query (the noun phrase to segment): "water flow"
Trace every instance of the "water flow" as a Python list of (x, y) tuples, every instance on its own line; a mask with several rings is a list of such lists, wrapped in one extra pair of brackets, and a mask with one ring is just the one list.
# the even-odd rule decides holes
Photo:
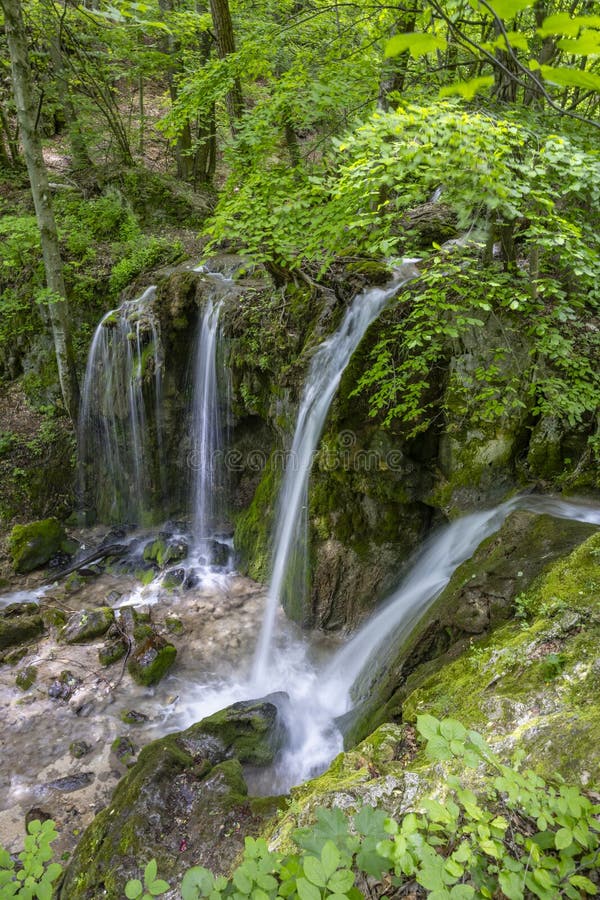
[(195, 550), (203, 555), (207, 562), (211, 562), (210, 542), (219, 509), (219, 501), (222, 485), (220, 456), (222, 449), (222, 432), (220, 412), (217, 360), (219, 337), (219, 318), (221, 303), (209, 299), (205, 308), (197, 341), (194, 377), (194, 388), (192, 418), (193, 459), (194, 473), (193, 500), (193, 534)]
[(337, 331), (320, 345), (312, 360), (301, 401), (292, 445), (278, 500), (278, 511), (274, 533), (273, 566), (266, 608), (253, 665), (252, 679), (258, 689), (268, 686), (267, 682), (276, 613), (290, 572), (291, 559), (294, 554), (297, 571), (304, 571), (308, 496), (308, 483), (314, 454), (331, 403), (345, 369), (367, 329), (402, 285), (416, 276), (418, 272), (412, 263), (406, 263), (398, 271), (398, 276), (391, 285), (384, 288), (372, 288), (357, 295)]
[(99, 520), (119, 522), (127, 521), (142, 522), (151, 511), (155, 499), (162, 494), (162, 369), (162, 350), (151, 306), (156, 290), (153, 285), (135, 300), (126, 302), (103, 317), (96, 329), (89, 352), (83, 385), (78, 434), (79, 457), (80, 461), (79, 484), (82, 500), (89, 491)]
[(334, 656), (322, 674), (323, 701), (333, 716), (338, 716), (368, 698), (372, 687), (376, 684), (419, 620), (446, 586), (457, 567), (470, 558), (482, 541), (497, 531), (510, 513), (519, 509), (600, 525), (600, 510), (572, 502), (539, 496), (521, 496), (508, 501), (493, 509), (467, 515), (442, 528), (427, 541), (418, 555), (412, 568), (398, 588), (381, 607)]

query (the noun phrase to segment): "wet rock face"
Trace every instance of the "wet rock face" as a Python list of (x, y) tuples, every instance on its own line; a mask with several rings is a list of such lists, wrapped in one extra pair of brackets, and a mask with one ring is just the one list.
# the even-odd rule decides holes
[(445, 589), (418, 623), (389, 664), (386, 674), (376, 688), (369, 702), (347, 731), (347, 745), (353, 744), (382, 722), (398, 716), (402, 701), (421, 681), (464, 650), (472, 639), (482, 637), (513, 616), (517, 597), (530, 586), (541, 572), (552, 562), (565, 556), (597, 530), (597, 526), (520, 511), (510, 515), (496, 534), (482, 542), (472, 558), (458, 568)]
[(56, 518), (50, 518), (25, 525), (18, 525), (13, 528), (8, 540), (8, 545), (14, 570), (18, 573), (27, 573), (48, 563), (59, 551), (67, 552), (73, 552), (73, 547), (68, 540), (64, 528)]
[(111, 607), (104, 607), (97, 609), (81, 610), (71, 616), (60, 633), (60, 639), (69, 644), (82, 643), (93, 640), (105, 634), (114, 622), (114, 613)]
[(174, 663), (177, 653), (176, 648), (161, 637), (151, 632), (138, 646), (128, 663), (128, 670), (133, 679), (140, 685), (149, 686), (156, 684), (164, 676)]
[(263, 800), (260, 815), (254, 812), (252, 801), (248, 797), (240, 758), (263, 765), (272, 760), (281, 739), (281, 730), (276, 704), (270, 700), (282, 701), (278, 696), (260, 701), (238, 703), (186, 730), (155, 741), (141, 751), (137, 762), (119, 783), (108, 807), (99, 814), (85, 833), (76, 851), (59, 892), (59, 900), (87, 900), (101, 896), (109, 900), (120, 900), (126, 880), (138, 874), (140, 866), (153, 857), (157, 859), (159, 874), (172, 884), (176, 884), (184, 870), (197, 863), (224, 872), (242, 849), (245, 835), (257, 833), (265, 819)]
[(44, 626), (41, 616), (35, 613), (38, 607), (34, 604), (11, 604), (0, 612), (0, 652), (9, 648), (17, 647), (26, 642), (40, 636), (43, 632)]

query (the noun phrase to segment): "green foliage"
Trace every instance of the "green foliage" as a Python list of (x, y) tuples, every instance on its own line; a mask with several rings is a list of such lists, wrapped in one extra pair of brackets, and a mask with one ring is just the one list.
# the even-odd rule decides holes
[[(479, 734), (453, 719), (424, 715), (417, 717), (417, 729), (424, 740), (426, 756), (445, 771), (445, 794), (425, 797), (417, 809), (398, 820), (389, 817), (385, 811), (367, 806), (350, 815), (338, 808), (318, 808), (314, 825), (295, 830), (293, 837), (299, 851), (285, 855), (269, 850), (266, 840), (247, 837), (242, 860), (229, 877), (216, 876), (200, 865), (185, 872), (180, 888), (183, 900), (247, 900), (361, 900), (365, 896), (357, 885), (357, 875), (400, 888), (417, 884), (434, 900), (504, 897), (508, 900), (578, 898), (598, 894), (596, 879), (600, 858), (600, 810), (579, 790), (558, 779), (549, 783), (529, 769), (521, 770), (521, 758), (517, 752), (511, 766), (505, 765)], [(21, 856), (23, 875), (15, 875), (13, 861), (5, 851), (0, 851), (0, 885), (15, 887), (3, 896), (48, 898), (61, 867), (50, 862), (49, 842), (56, 836), (52, 823), (31, 823), (25, 851)], [(143, 879), (129, 879), (124, 891), (128, 900), (146, 900), (166, 893), (170, 886), (158, 877), (155, 859), (144, 867)], [(477, 788), (467, 787), (469, 768)]]
[(125, 895), (128, 900), (151, 900), (152, 897), (159, 896), (165, 893), (169, 890), (169, 885), (163, 880), (157, 878), (157, 865), (156, 860), (151, 859), (145, 867), (143, 876), (144, 880), (143, 883), (138, 879), (130, 879), (125, 886)]
[(28, 833), (25, 838), (24, 849), (18, 856), (18, 863), (13, 859), (9, 853), (0, 846), (0, 895), (7, 900), (13, 897), (23, 900), (51, 900), (53, 893), (53, 886), (62, 872), (62, 866), (56, 862), (51, 862), (53, 853), (50, 845), (57, 836), (53, 822), (49, 820), (42, 823), (37, 819), (28, 824)]
[(520, 900), (531, 896), (546, 900), (562, 897), (576, 898), (597, 894), (597, 886), (590, 877), (596, 873), (600, 856), (600, 828), (597, 817), (600, 809), (578, 790), (560, 783), (548, 784), (532, 771), (504, 765), (479, 735), (452, 719), (439, 720), (428, 714), (417, 718), (417, 728), (426, 741), (426, 753), (432, 760), (472, 768), (485, 767), (485, 787), (480, 796), (464, 787), (460, 779), (451, 774), (446, 782), (452, 794), (443, 801), (430, 799), (423, 802), (424, 814), (410, 814), (397, 823), (392, 820), (385, 824), (393, 840), (379, 844), (378, 849), (392, 864), (398, 879), (414, 878), (435, 899), (504, 896), (511, 900)]

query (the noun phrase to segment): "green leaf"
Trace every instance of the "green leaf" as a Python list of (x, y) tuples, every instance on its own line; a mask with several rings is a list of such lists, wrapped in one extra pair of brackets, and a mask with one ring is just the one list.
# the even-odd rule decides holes
[(63, 869), (62, 865), (56, 862), (52, 862), (46, 869), (45, 878), (51, 882), (57, 879), (62, 873)]
[(148, 886), (149, 893), (153, 896), (159, 896), (165, 893), (169, 890), (169, 884), (165, 881), (161, 879), (157, 879)]
[(434, 717), (428, 714), (417, 716), (416, 727), (420, 734), (427, 740), (431, 740), (431, 738), (439, 736), (440, 732), (440, 721)]
[(454, 95), (458, 95), (467, 100), (471, 100), (480, 91), (490, 86), (494, 83), (494, 76), (480, 76), (466, 81), (459, 81), (441, 88), (439, 94), (441, 98)]
[(573, 835), (571, 829), (567, 827), (563, 827), (556, 832), (554, 839), (554, 843), (557, 850), (561, 850), (570, 846), (573, 842)]
[(232, 879), (239, 892), (245, 895), (249, 895), (252, 889), (253, 883), (244, 870), (243, 867), (238, 867), (233, 874)]
[(304, 878), (300, 877), (296, 881), (297, 890), (300, 900), (321, 900), (321, 893), (319, 889)]
[(215, 880), (213, 874), (207, 869), (201, 866), (197, 866), (187, 870), (183, 877), (181, 889), (183, 900), (197, 900), (197, 897), (208, 896), (214, 888)]
[(554, 67), (543, 65), (539, 68), (545, 81), (563, 87), (579, 87), (587, 90), (600, 91), (600, 76), (591, 72), (563, 67)]
[(143, 886), (140, 880), (136, 879), (133, 879), (128, 881), (125, 887), (125, 895), (128, 900), (136, 900), (142, 895), (143, 891)]
[(321, 853), (321, 863), (325, 879), (329, 879), (337, 868), (340, 862), (340, 852), (334, 843), (330, 840), (325, 844)]
[(153, 857), (147, 864), (144, 870), (144, 881), (147, 887), (154, 881), (157, 875), (157, 862)]
[[(532, 5), (532, 0), (490, 0), (489, 4), (497, 16), (502, 19), (508, 19), (512, 18), (519, 12)], [(489, 10), (485, 7), (479, 4), (481, 11), (489, 15)]]
[(312, 856), (307, 856), (304, 861), (303, 866), (303, 870), (306, 877), (311, 883), (319, 887), (325, 887), (327, 883), (327, 878), (321, 861)]
[(330, 892), (344, 894), (348, 892), (354, 883), (354, 875), (352, 871), (344, 869), (337, 871), (332, 875), (327, 884), (327, 887)]
[(574, 875), (569, 878), (569, 882), (575, 887), (578, 888), (591, 895), (596, 895), (598, 892), (596, 885), (591, 880), (584, 876)]
[(37, 885), (35, 887), (35, 894), (38, 900), (52, 900), (53, 890), (51, 884), (47, 881), (42, 881)]
[(410, 32), (393, 36), (386, 44), (384, 56), (387, 58), (396, 56), (408, 50), (412, 58), (416, 59), (422, 56), (436, 51), (445, 49), (447, 45), (447, 41), (445, 37), (428, 33), (414, 32)]
[(600, 34), (595, 31), (589, 30), (582, 33), (579, 38), (563, 38), (557, 42), (557, 47), (565, 52), (584, 56), (600, 54)]
[(467, 734), (467, 729), (459, 722), (451, 718), (447, 718), (441, 721), (440, 729), (442, 736), (451, 741), (455, 740), (460, 741), (464, 740)]
[(582, 28), (600, 28), (600, 15), (578, 16), (570, 16), (569, 13), (564, 12), (551, 15), (545, 18), (537, 32), (542, 37), (561, 34), (572, 37), (577, 37)]
[(502, 871), (499, 875), (499, 884), (503, 892), (506, 896), (508, 900), (523, 900), (524, 896), (523, 889), (523, 873), (519, 873)]

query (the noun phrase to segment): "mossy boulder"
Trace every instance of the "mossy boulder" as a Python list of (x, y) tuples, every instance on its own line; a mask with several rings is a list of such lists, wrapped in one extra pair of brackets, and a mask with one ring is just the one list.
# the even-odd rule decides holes
[[(178, 652), (173, 645), (154, 633), (150, 630), (149, 634), (144, 633), (144, 638), (138, 645), (128, 662), (128, 671), (136, 683), (145, 686), (151, 686), (158, 683), (174, 664)], [(151, 626), (140, 626), (148, 630)]]
[(15, 647), (40, 636), (44, 630), (44, 625), (41, 616), (37, 614), (14, 614), (7, 611), (11, 608), (7, 607), (5, 611), (0, 611), (0, 651)]
[(64, 527), (56, 518), (50, 518), (24, 525), (15, 525), (8, 538), (8, 547), (15, 572), (22, 574), (27, 573), (45, 565), (59, 551), (67, 552), (72, 551), (72, 544), (68, 540)]
[(279, 722), (279, 710), (287, 701), (287, 696), (282, 693), (269, 695), (262, 701), (244, 701), (236, 703), (212, 715), (190, 730), (193, 735), (193, 728), (198, 728), (202, 734), (208, 734), (218, 739), (227, 752), (244, 763), (261, 766), (271, 763), (281, 744), (284, 734)]
[(108, 641), (99, 648), (98, 653), (98, 658), (101, 665), (106, 667), (120, 660), (127, 653), (127, 643), (121, 638), (116, 638)]
[(121, 900), (126, 879), (138, 876), (140, 868), (153, 857), (157, 860), (159, 873), (171, 884), (177, 884), (184, 870), (200, 863), (216, 872), (226, 872), (242, 849), (245, 835), (256, 835), (275, 811), (277, 803), (254, 806), (248, 796), (241, 763), (234, 755), (240, 745), (245, 756), (250, 727), (257, 733), (257, 744), (275, 742), (268, 734), (279, 729), (276, 707), (266, 700), (235, 705), (242, 708), (225, 710), (222, 719), (210, 717), (206, 731), (202, 722), (185, 731), (169, 735), (143, 748), (136, 763), (119, 783), (108, 807), (97, 816), (82, 837), (58, 893), (59, 900), (86, 900), (101, 896), (107, 900)]
[(89, 642), (105, 634), (114, 622), (115, 618), (113, 609), (107, 606), (95, 609), (83, 609), (70, 616), (59, 635), (60, 639), (68, 644), (73, 644)]

